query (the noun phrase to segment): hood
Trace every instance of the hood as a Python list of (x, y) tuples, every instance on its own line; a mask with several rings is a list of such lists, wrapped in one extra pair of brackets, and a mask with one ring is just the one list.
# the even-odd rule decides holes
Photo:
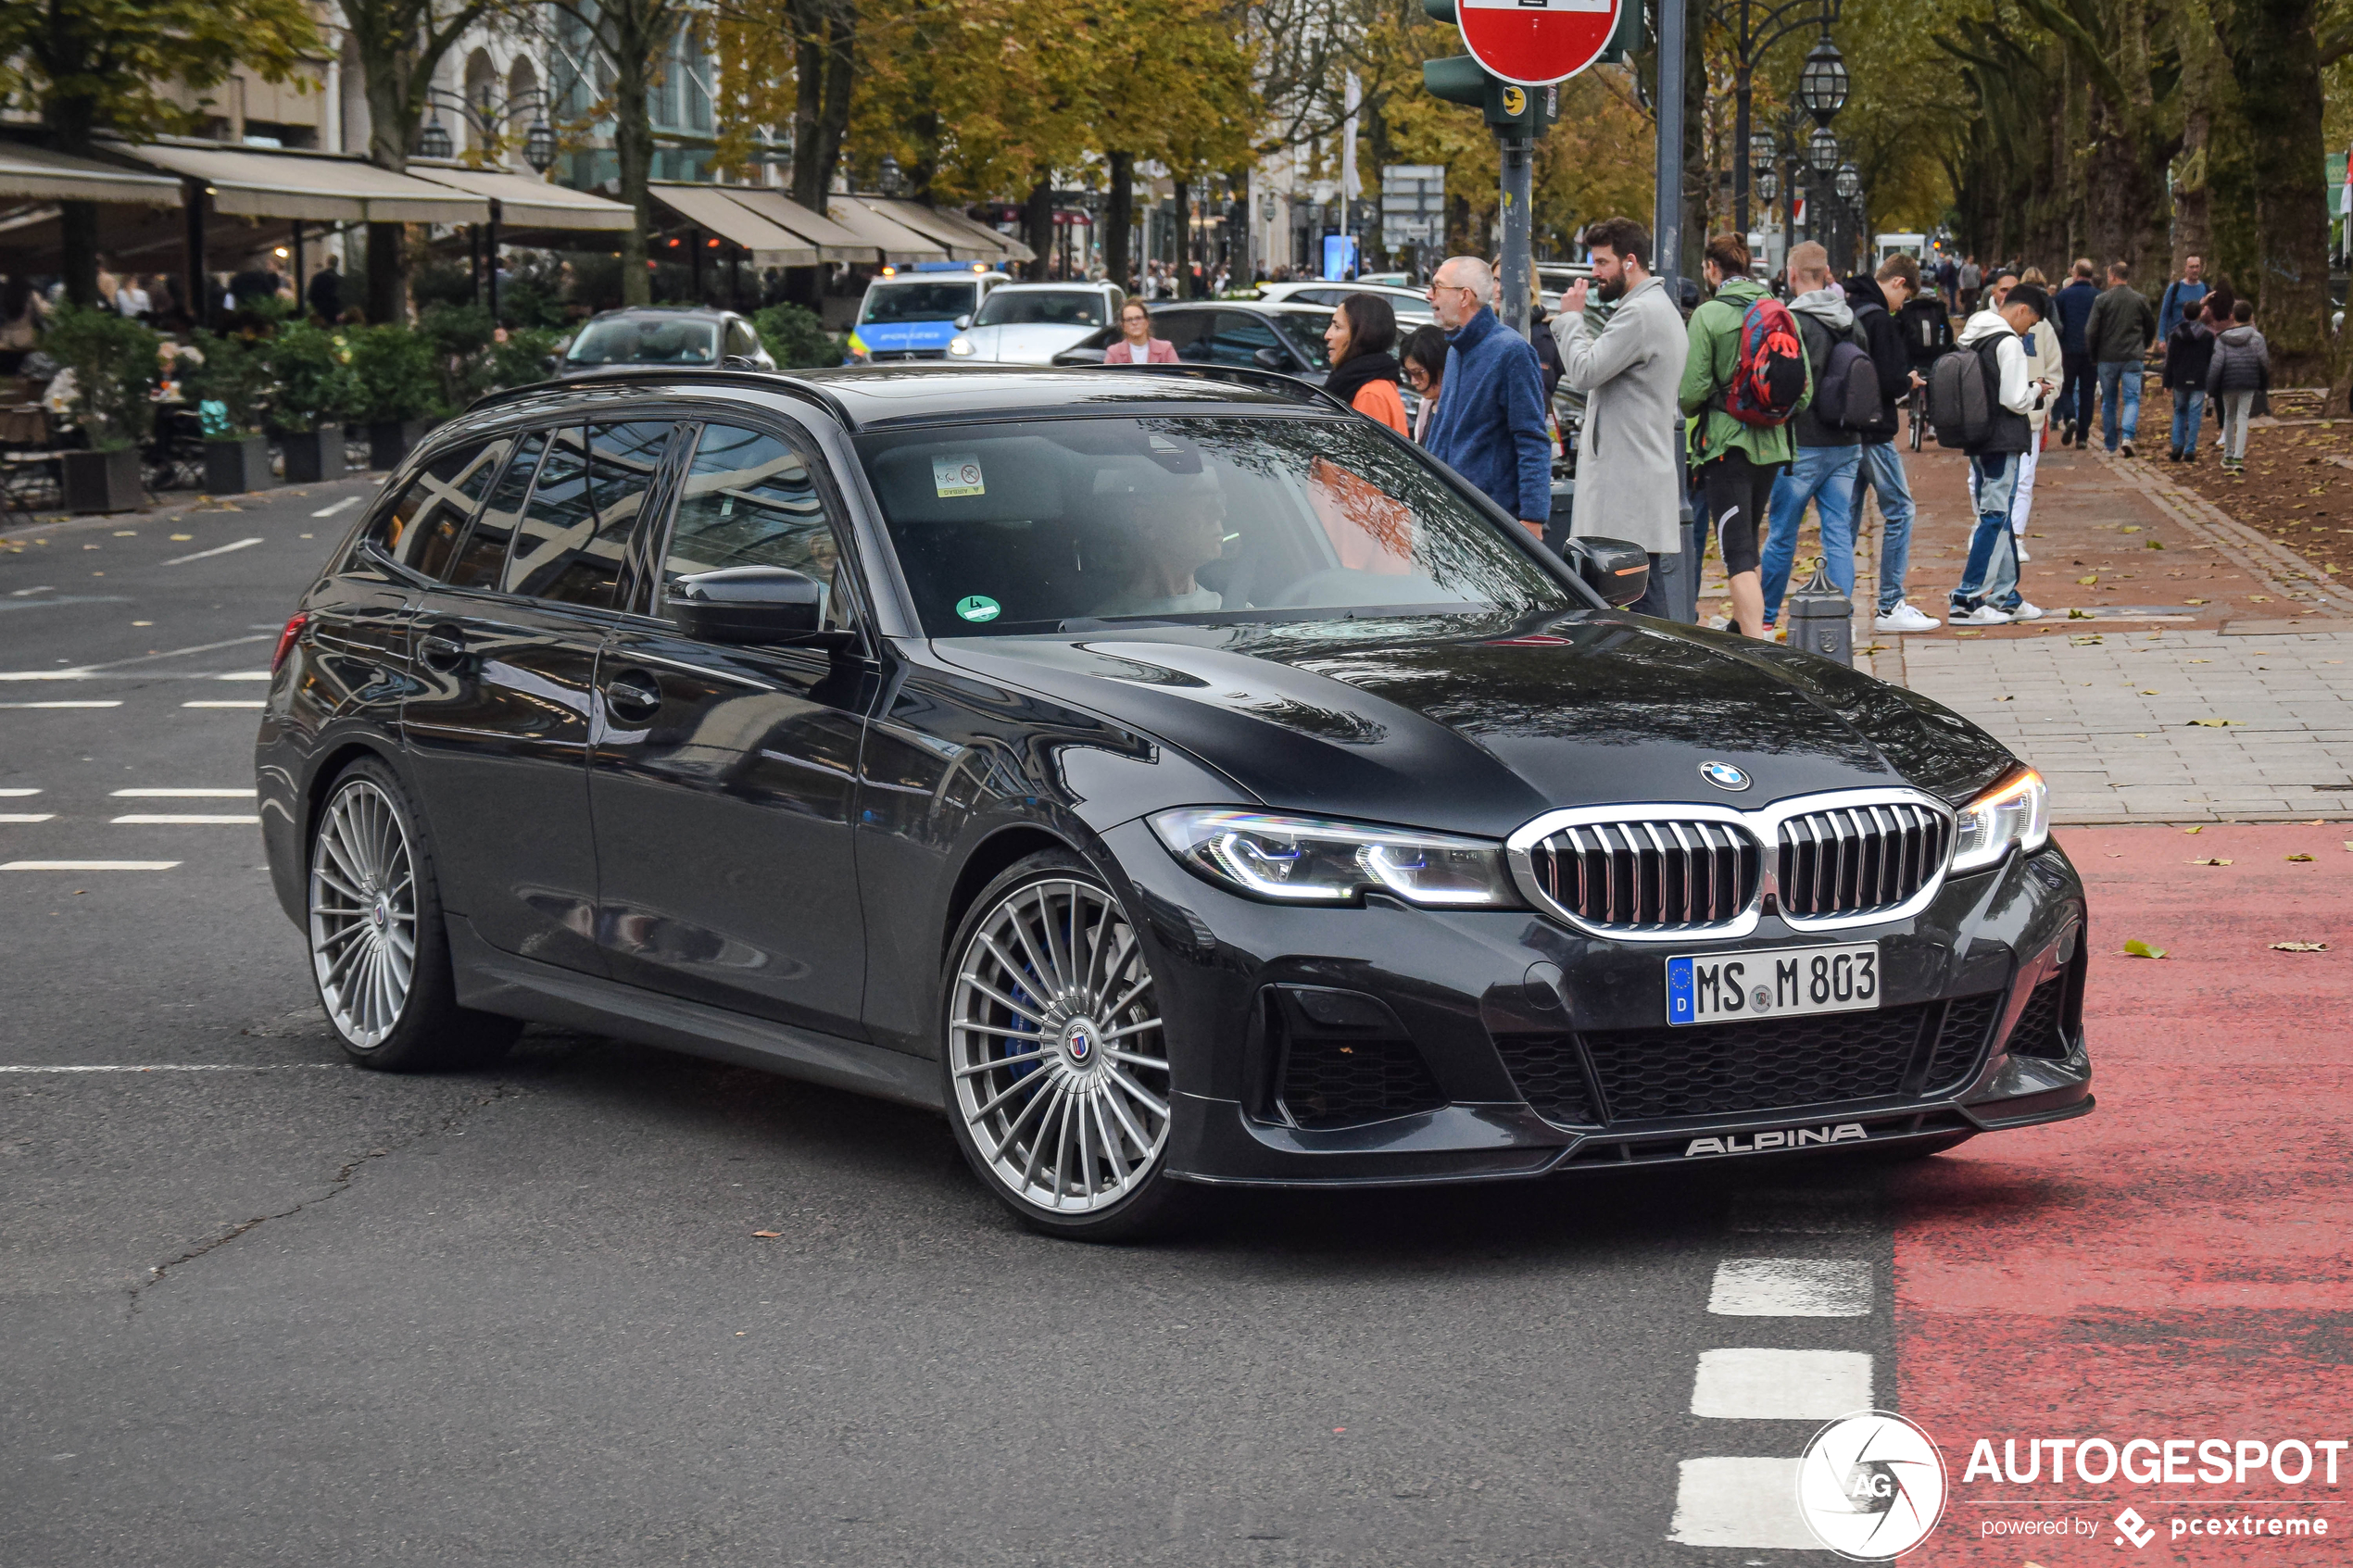
[(1851, 308), (1858, 308), (1867, 306), (1876, 306), (1882, 309), (1887, 308), (1887, 300), (1883, 290), (1876, 279), (1868, 274), (1857, 274), (1845, 282), (1843, 288), (1845, 297)]
[(1959, 345), (1969, 346), (1993, 337), (2017, 334), (2007, 320), (1995, 310), (1980, 310), (1969, 318), (1957, 340)]
[(2236, 324), (2219, 334), (2219, 342), (2233, 347), (2246, 347), (2253, 342), (2258, 331), (2252, 323)]
[(1715, 291), (1711, 298), (1733, 304), (1743, 311), (1758, 299), (1766, 296), (1768, 290), (1762, 282), (1750, 277), (1729, 279)]
[(1853, 323), (1853, 312), (1843, 293), (1834, 285), (1801, 294), (1791, 300), (1790, 308), (1794, 312), (1806, 314), (1836, 332), (1844, 332)]
[(960, 334), (974, 346), (973, 361), (1050, 365), (1054, 355), (1092, 336), (1101, 329), (1080, 325), (1032, 323), (974, 327)]
[[(1269, 808), (1497, 837), (1554, 807), (1640, 802), (1703, 802), (1747, 807), (1824, 789), (1910, 782), (1957, 804), (1997, 776), (2013, 759), (1991, 736), (1926, 698), (1786, 648), (1613, 612), (1580, 612), (1563, 617), (1442, 616), (1355, 623), (1142, 628), (1123, 635), (940, 639), (938, 655), (985, 679), (1107, 716), (1190, 755)], [(1731, 796), (1703, 780), (1706, 762), (1732, 762), (1755, 784)]]

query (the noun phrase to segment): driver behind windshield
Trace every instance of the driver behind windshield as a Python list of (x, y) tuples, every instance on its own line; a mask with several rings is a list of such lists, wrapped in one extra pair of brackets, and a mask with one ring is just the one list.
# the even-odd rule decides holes
[(1092, 612), (1099, 617), (1144, 616), (1215, 611), (1226, 608), (1222, 595), (1197, 583), (1195, 572), (1223, 556), (1227, 512), (1223, 493), (1214, 474), (1205, 470), (1189, 475), (1155, 475), (1149, 481), (1131, 482), (1114, 471), (1098, 476), (1104, 520), (1126, 544), (1133, 561), (1122, 587)]

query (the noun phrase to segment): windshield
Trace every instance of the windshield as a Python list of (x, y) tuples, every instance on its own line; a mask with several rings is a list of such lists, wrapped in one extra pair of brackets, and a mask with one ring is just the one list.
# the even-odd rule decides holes
[(1075, 290), (1030, 292), (1001, 289), (990, 295), (975, 319), (975, 326), (1046, 324), (1094, 328), (1107, 324), (1106, 296), (1100, 293)]
[(1330, 368), (1324, 335), (1328, 327), (1332, 312), (1327, 311), (1286, 311), (1270, 313), (1276, 329), (1290, 345), (1303, 355), (1312, 367), (1322, 370)]
[(1277, 417), (1199, 419), (1095, 418), (990, 423), (862, 436), (857, 444), (928, 635), (1051, 632), (1115, 621), (1339, 620), (1353, 615), (1498, 607), (1517, 613), (1579, 608), (1582, 601), (1501, 533), (1501, 525), (1459, 494), (1417, 454), (1361, 420)]
[(568, 361), (577, 364), (711, 364), (717, 358), (718, 328), (711, 320), (660, 316), (623, 316), (594, 320), (581, 332), (567, 354)]
[(975, 286), (970, 281), (875, 284), (868, 290), (860, 319), (861, 323), (950, 321), (974, 310)]

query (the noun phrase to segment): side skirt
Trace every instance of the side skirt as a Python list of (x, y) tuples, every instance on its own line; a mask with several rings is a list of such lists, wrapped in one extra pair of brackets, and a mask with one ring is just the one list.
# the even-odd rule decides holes
[(856, 1092), (945, 1113), (935, 1060), (747, 1016), (510, 954), (486, 944), (465, 917), (450, 915), (446, 920), (459, 1004), (480, 1011), (573, 1027)]

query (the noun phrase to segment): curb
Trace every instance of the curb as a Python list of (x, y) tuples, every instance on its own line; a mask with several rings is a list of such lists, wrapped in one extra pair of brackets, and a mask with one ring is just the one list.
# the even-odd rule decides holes
[[(2128, 461), (2095, 448), (2090, 454), (2147, 496), (2162, 512), (2283, 597), (2314, 604), (2340, 613), (2353, 613), (2353, 596), (2337, 587), (2328, 575), (2297, 553), (2233, 519), (2203, 495), (2176, 483), (2138, 458)], [(2292, 587), (2293, 583), (2309, 583), (2309, 588)]]

